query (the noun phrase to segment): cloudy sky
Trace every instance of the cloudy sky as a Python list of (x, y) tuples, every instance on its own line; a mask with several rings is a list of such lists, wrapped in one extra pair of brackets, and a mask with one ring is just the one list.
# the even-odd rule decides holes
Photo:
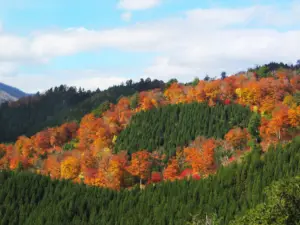
[(0, 0), (0, 82), (15, 86), (27, 92), (43, 91), (53, 86), (64, 84), (83, 87), (87, 89), (104, 88), (131, 79), (136, 81), (142, 78), (148, 77), (168, 80), (174, 77), (183, 82), (192, 80), (195, 76), (202, 78), (207, 74), (211, 76), (219, 76), (221, 72), (225, 71), (229, 74), (260, 64), (272, 61), (282, 61), (286, 63), (295, 63), (300, 57), (300, 1), (276, 0), (242, 0), (100, 0)]

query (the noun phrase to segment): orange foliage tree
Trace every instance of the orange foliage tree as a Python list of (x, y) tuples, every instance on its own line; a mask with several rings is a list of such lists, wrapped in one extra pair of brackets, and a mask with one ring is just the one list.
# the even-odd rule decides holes
[(193, 172), (194, 173), (199, 173), (207, 174), (214, 162), (214, 150), (216, 146), (214, 140), (212, 139), (208, 139), (203, 143), (202, 148), (190, 147), (185, 148), (184, 151), (186, 157), (186, 161), (191, 165)]
[(16, 150), (23, 156), (26, 157), (31, 157), (34, 153), (34, 148), (32, 140), (24, 136), (20, 136), (16, 142), (15, 145)]
[(61, 167), (60, 162), (57, 156), (55, 155), (51, 155), (45, 160), (44, 167), (44, 174), (45, 172), (48, 176), (49, 174), (51, 178), (55, 179), (59, 179), (61, 175)]
[(171, 158), (169, 161), (168, 165), (165, 169), (163, 173), (163, 178), (166, 180), (174, 181), (177, 177), (179, 172), (179, 167), (178, 162), (176, 158)]
[(250, 135), (246, 128), (243, 129), (239, 128), (233, 128), (235, 129), (231, 129), (225, 136), (225, 139), (233, 148), (237, 150), (238, 149), (242, 149), (246, 146), (249, 139), (250, 139)]
[(110, 161), (106, 176), (106, 185), (107, 187), (113, 189), (118, 190), (120, 189), (122, 184), (122, 180), (123, 172), (122, 163), (119, 159), (118, 156), (114, 156)]
[(277, 109), (273, 111), (271, 120), (269, 120), (266, 131), (269, 138), (275, 137), (276, 139), (280, 141), (286, 134), (287, 136), (287, 131), (289, 126), (288, 107), (284, 105), (282, 105), (277, 108)]
[(151, 164), (150, 159), (150, 153), (145, 150), (141, 150), (143, 151), (136, 152), (132, 154), (132, 157), (130, 166), (127, 167), (128, 172), (135, 176), (141, 177), (140, 178), (140, 184), (142, 184), (142, 180), (146, 179), (149, 177), (150, 173), (150, 168)]

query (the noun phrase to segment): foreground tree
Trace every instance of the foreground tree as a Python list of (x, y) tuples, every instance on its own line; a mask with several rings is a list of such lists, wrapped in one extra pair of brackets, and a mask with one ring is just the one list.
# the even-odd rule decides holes
[(300, 201), (300, 178), (296, 177), (288, 180), (284, 180), (273, 184), (271, 187), (266, 189), (267, 201), (264, 203), (260, 204), (255, 208), (247, 212), (245, 216), (235, 220), (235, 221), (229, 224), (233, 225), (255, 225), (259, 224), (266, 225), (272, 224), (273, 225), (285, 225), (299, 224), (300, 218), (300, 207), (299, 209)]

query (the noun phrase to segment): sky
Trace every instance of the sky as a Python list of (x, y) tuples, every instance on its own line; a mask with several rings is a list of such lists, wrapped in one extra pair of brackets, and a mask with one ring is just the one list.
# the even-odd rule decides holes
[(138, 81), (142, 78), (160, 79), (166, 81), (172, 78), (176, 78), (182, 82), (192, 81), (195, 77), (203, 78), (207, 75), (212, 77), (219, 76), (223, 70), (229, 75), (237, 72), (246, 70), (251, 67), (273, 61), (295, 64), (300, 57), (300, 0), (295, 1), (283, 0), (251, 0), (118, 0), (9, 0), (0, 0), (0, 82), (17, 87), (29, 93), (46, 90), (52, 87), (62, 84), (94, 90), (98, 87), (102, 90), (110, 86), (119, 84), (129, 79)]

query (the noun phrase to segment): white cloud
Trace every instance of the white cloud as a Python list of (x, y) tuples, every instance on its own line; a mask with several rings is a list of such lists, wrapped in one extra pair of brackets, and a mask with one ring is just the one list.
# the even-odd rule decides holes
[[(180, 16), (156, 21), (142, 23), (115, 29), (101, 30), (90, 30), (83, 28), (72, 28), (64, 30), (52, 30), (45, 32), (35, 32), (26, 37), (13, 36), (4, 32), (0, 33), (0, 61), (8, 63), (15, 66), (28, 61), (35, 61), (44, 62), (58, 56), (69, 55), (86, 51), (98, 51), (104, 48), (112, 48), (132, 52), (153, 52), (157, 55), (152, 64), (145, 68), (143, 76), (148, 76), (166, 80), (172, 77), (176, 77), (183, 80), (191, 80), (194, 76), (204, 77), (206, 73), (212, 76), (218, 75), (224, 70), (230, 73), (247, 68), (252, 65), (264, 63), (271, 61), (295, 62), (299, 56), (300, 42), (300, 20), (299, 5), (292, 5), (284, 9), (271, 6), (256, 6), (239, 9), (197, 9), (186, 12)], [(83, 84), (87, 87), (95, 88), (95, 84), (104, 85), (124, 80), (124, 73), (112, 74), (105, 74), (97, 72), (100, 76), (90, 74), (79, 78), (73, 79), (65, 74), (61, 76), (63, 80), (53, 82), (54, 78), (46, 78), (46, 82), (42, 82), (39, 77), (15, 78), (16, 83), (19, 78), (20, 88), (36, 89), (38, 84), (44, 88), (46, 84), (51, 86), (63, 83), (78, 85)], [(291, 30), (285, 29), (287, 26), (294, 26)], [(25, 82), (33, 79), (37, 82)], [(267, 29), (266, 25), (271, 26)]]
[(196, 68), (189, 67), (184, 65), (176, 64), (169, 59), (171, 58), (163, 57), (157, 57), (154, 61), (152, 66), (149, 67), (145, 69), (143, 78), (144, 77), (151, 77), (153, 78), (167, 80), (171, 78), (171, 77), (175, 77), (180, 80), (185, 80), (185, 76), (187, 76), (192, 77), (197, 75), (198, 69)]
[[(33, 60), (50, 59), (53, 57), (78, 53), (78, 52), (95, 50), (103, 48), (117, 48), (122, 50), (137, 51), (156, 51), (161, 52), (173, 50), (178, 47), (189, 50), (193, 53), (205, 42), (205, 54), (216, 51), (220, 52), (215, 46), (223, 45), (224, 41), (220, 34), (228, 36), (228, 40), (231, 44), (230, 48), (243, 48), (244, 46), (242, 39), (252, 40), (256, 43), (261, 40), (265, 41), (272, 40), (277, 44), (276, 35), (280, 37), (297, 34), (292, 31), (282, 32), (275, 30), (246, 28), (249, 23), (260, 23), (259, 18), (263, 16), (265, 7), (261, 7), (257, 6), (243, 9), (203, 9), (188, 11), (181, 17), (173, 18), (152, 22), (138, 24), (126, 27), (106, 30), (90, 30), (83, 28), (71, 28), (63, 30), (52, 30), (44, 32), (36, 32), (26, 37), (15, 36), (4, 33), (0, 34), (0, 60)], [(279, 20), (278, 15), (285, 18), (288, 14), (293, 20), (285, 22), (296, 24), (300, 22), (300, 17), (296, 20), (294, 14), (289, 14), (289, 11), (284, 12), (272, 10), (272, 17), (275, 21)], [(232, 45), (238, 41), (239, 45)], [(238, 25), (238, 29), (233, 27)], [(195, 44), (191, 47), (191, 43)]]
[(1, 76), (1, 69), (0, 72), (0, 82), (20, 88), (24, 91), (28, 93), (35, 93), (38, 91), (42, 92), (52, 87), (62, 85), (60, 84), (65, 84), (69, 86), (73, 86), (80, 87), (91, 90), (96, 90), (98, 87), (102, 90), (112, 86), (120, 84), (125, 81), (129, 79), (115, 72), (104, 72), (97, 70), (68, 71), (53, 71), (46, 74), (30, 74), (22, 73), (16, 74), (9, 76)]
[(127, 10), (141, 10), (151, 8), (156, 6), (160, 4), (161, 0), (120, 0), (119, 4), (118, 5), (119, 8)]
[(121, 14), (121, 19), (124, 21), (129, 22), (130, 21), (132, 17), (132, 13), (130, 12), (126, 12)]
[(8, 60), (13, 61), (19, 60), (25, 58), (30, 58), (32, 53), (27, 49), (28, 44), (29, 44), (25, 38), (20, 37), (6, 34), (3, 32), (1, 33), (0, 34), (0, 60), (4, 60), (4, 61)]

